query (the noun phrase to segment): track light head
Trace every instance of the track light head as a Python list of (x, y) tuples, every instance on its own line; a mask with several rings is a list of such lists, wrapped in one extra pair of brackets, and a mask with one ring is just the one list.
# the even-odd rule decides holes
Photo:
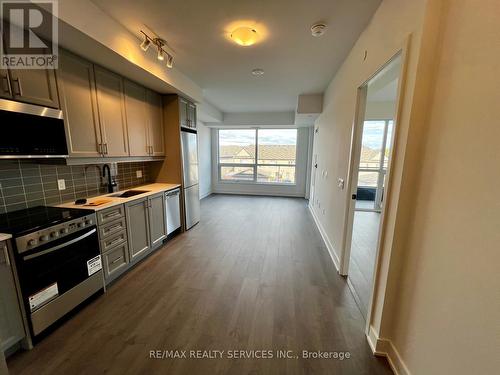
[(172, 68), (173, 66), (173, 56), (169, 54), (167, 54), (167, 60), (166, 64), (168, 68)]
[(147, 51), (151, 43), (151, 40), (146, 36), (145, 36), (143, 41), (140, 46), (143, 51)]
[(161, 61), (165, 60), (164, 59), (164, 56), (163, 51), (161, 47), (158, 47), (157, 59)]

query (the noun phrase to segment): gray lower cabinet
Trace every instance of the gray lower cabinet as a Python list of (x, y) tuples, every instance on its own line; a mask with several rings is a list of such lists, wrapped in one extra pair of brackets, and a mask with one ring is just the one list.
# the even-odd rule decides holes
[(127, 270), (129, 264), (129, 260), (128, 247), (127, 243), (124, 243), (102, 254), (102, 259), (105, 278), (107, 283), (113, 280)]
[(23, 325), (21, 311), (19, 305), (9, 253), (7, 242), (0, 242), (0, 337), (1, 351), (0, 356), (4, 356), (2, 354), (25, 338), (25, 333)]
[(146, 256), (153, 250), (161, 245), (167, 236), (166, 216), (164, 192), (156, 194), (103, 210), (97, 212), (99, 239), (104, 273), (107, 284), (115, 279), (128, 269), (133, 264)]
[(148, 198), (149, 202), (149, 212), (151, 248), (155, 248), (161, 244), (162, 244), (167, 235), (166, 214), (164, 194), (162, 191), (162, 193), (155, 195)]
[(149, 202), (148, 198), (143, 198), (127, 203), (125, 208), (127, 223), (127, 230), (129, 241), (129, 248), (130, 260), (133, 261), (137, 258), (146, 253), (151, 249), (151, 245), (149, 225), (150, 218), (149, 217)]
[(157, 194), (128, 203), (126, 205), (127, 228), (128, 232), (130, 257), (131, 261), (137, 259), (146, 254), (150, 251), (161, 245), (166, 236), (166, 214), (164, 197), (164, 193), (162, 192)]
[(97, 212), (98, 224), (98, 230), (100, 242), (100, 247), (105, 280), (107, 284), (119, 276), (128, 269), (130, 261), (129, 256), (127, 231), (124, 205), (119, 205)]

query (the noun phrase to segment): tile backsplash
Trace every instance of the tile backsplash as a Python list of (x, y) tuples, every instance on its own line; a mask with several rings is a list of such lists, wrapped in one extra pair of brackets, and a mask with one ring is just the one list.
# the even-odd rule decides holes
[[(82, 198), (86, 198), (106, 193), (106, 189), (101, 178), (102, 172), (102, 165), (87, 165), (75, 166), (44, 164), (37, 164), (32, 161), (17, 160), (13, 161), (0, 161), (0, 213), (3, 213), (40, 205), (54, 205)], [(132, 163), (118, 163), (116, 180), (121, 190), (143, 185), (151, 182), (150, 162), (134, 162)], [(59, 190), (57, 182), (63, 178), (65, 184), (65, 190)], [(140, 171), (141, 177), (137, 178), (137, 171)]]

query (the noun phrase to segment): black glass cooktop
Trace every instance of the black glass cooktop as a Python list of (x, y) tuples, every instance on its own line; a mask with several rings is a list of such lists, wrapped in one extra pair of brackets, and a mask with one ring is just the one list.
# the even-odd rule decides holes
[(7, 213), (0, 215), (0, 233), (7, 233), (17, 237), (43, 229), (87, 215), (93, 212), (92, 210), (80, 209), (75, 209), (55, 207), (38, 206), (31, 208)]

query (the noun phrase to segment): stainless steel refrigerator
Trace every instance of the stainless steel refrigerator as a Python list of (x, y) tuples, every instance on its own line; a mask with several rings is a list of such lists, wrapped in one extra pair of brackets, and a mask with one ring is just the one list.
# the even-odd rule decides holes
[(200, 210), (199, 187), (198, 157), (197, 140), (197, 132), (193, 129), (182, 129), (181, 134), (183, 173), (184, 190), (183, 192), (185, 204), (185, 219), (186, 229), (189, 229), (200, 221)]

